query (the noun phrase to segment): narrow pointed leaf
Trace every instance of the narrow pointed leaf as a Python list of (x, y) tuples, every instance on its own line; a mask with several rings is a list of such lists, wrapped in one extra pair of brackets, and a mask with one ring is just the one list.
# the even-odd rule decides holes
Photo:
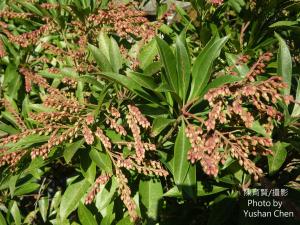
[(167, 43), (161, 39), (160, 38), (156, 38), (156, 40), (158, 47), (159, 52), (165, 71), (165, 78), (169, 85), (174, 91), (174, 92), (179, 93), (178, 86), (178, 77), (176, 69), (175, 61), (175, 57), (171, 49)]
[(190, 148), (190, 143), (185, 133), (185, 125), (183, 121), (182, 124), (179, 129), (175, 143), (174, 150), (174, 159), (173, 164), (174, 172), (173, 170), (174, 175), (174, 179), (176, 184), (179, 185), (183, 184), (183, 182), (186, 177), (189, 167), (189, 163), (187, 157), (187, 153)]
[(190, 60), (188, 52), (186, 48), (185, 39), (184, 39), (180, 36), (178, 36), (176, 40), (176, 62), (178, 79), (179, 87), (179, 96), (184, 100), (185, 100), (189, 86), (190, 77), (191, 69)]
[(79, 221), (80, 219), (81, 224), (92, 225), (97, 225), (97, 221), (96, 220), (93, 216), (93, 214), (89, 211), (90, 210), (86, 207), (80, 202), (79, 204), (78, 211)]
[(72, 184), (69, 186), (68, 187), (63, 195), (61, 200), (60, 211), (60, 216), (62, 221), (68, 217), (72, 211), (73, 211), (77, 208), (78, 204), (87, 191), (90, 185), (88, 181), (86, 180), (82, 180), (82, 181)]
[(91, 52), (101, 71), (108, 72), (112, 72), (113, 70), (109, 61), (103, 53), (96, 47), (90, 44), (89, 43), (88, 47)]
[(278, 56), (277, 61), (278, 66), (277, 70), (277, 74), (283, 77), (284, 83), (285, 81), (288, 85), (288, 87), (284, 89), (284, 94), (288, 95), (290, 94), (292, 75), (292, 62), (291, 55), (289, 49), (289, 48), (283, 39), (277, 34), (275, 34), (275, 35), (279, 42)]
[(203, 90), (207, 84), (210, 78), (211, 74), (211, 68), (215, 60), (219, 55), (221, 50), (227, 41), (229, 37), (225, 37), (221, 39), (217, 38), (213, 38), (205, 47), (201, 52), (196, 59), (192, 69), (192, 77), (191, 90), (189, 98), (189, 100), (193, 99), (199, 95)]
[(139, 190), (141, 203), (145, 206), (147, 210), (147, 214), (148, 218), (150, 218), (154, 220), (157, 220), (158, 215), (159, 211), (160, 201), (163, 195), (163, 191), (162, 186), (160, 180), (152, 179), (145, 181), (141, 180), (139, 186)]

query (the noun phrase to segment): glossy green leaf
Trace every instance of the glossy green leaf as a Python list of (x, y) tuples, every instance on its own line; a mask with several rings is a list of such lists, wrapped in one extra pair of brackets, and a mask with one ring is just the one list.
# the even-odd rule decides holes
[(95, 162), (97, 166), (108, 173), (112, 174), (112, 163), (110, 158), (108, 154), (107, 153), (102, 151), (102, 146), (100, 150), (100, 151), (95, 148), (92, 148), (89, 154), (90, 158)]
[(96, 61), (98, 66), (99, 66), (100, 70), (106, 72), (112, 72), (113, 70), (113, 69), (108, 59), (98, 48), (90, 44), (89, 43), (88, 47), (93, 56)]
[(21, 216), (19, 208), (16, 201), (14, 201), (11, 207), (10, 212), (14, 220), (16, 225), (21, 225)]
[(120, 74), (105, 72), (104, 72), (100, 74), (102, 75), (102, 76), (114, 81), (115, 81), (121, 84), (130, 90), (143, 98), (155, 103), (159, 103), (158, 99), (157, 98), (153, 98), (153, 96), (144, 90), (139, 83), (129, 77)]
[(214, 185), (210, 185), (206, 186), (201, 183), (202, 182), (197, 182), (197, 196), (204, 196), (211, 195), (222, 192), (226, 190), (229, 190), (227, 189), (229, 188), (220, 186)]
[(148, 180), (144, 180), (146, 181), (141, 180), (139, 186), (140, 199), (142, 204), (146, 207), (147, 211), (147, 217), (152, 219), (157, 220), (158, 216), (159, 210), (160, 201), (163, 195), (163, 191), (162, 186), (160, 180), (152, 179)]
[(17, 73), (17, 68), (15, 65), (11, 64), (9, 64), (6, 69), (5, 72), (4, 76), (3, 87), (7, 96), (8, 96), (13, 99), (17, 99), (18, 95), (18, 92), (21, 86), (21, 78), (18, 72)]
[(57, 191), (54, 195), (51, 201), (50, 210), (51, 213), (54, 209), (56, 211), (58, 208), (61, 201), (61, 196), (62, 198), (61, 191)]
[(180, 187), (181, 191), (183, 192), (183, 196), (189, 198), (196, 199), (197, 192), (196, 175), (196, 165), (194, 165), (190, 164), (189, 167), (187, 174), (183, 182)]
[(159, 52), (161, 60), (162, 60), (163, 66), (165, 70), (165, 79), (168, 84), (172, 89), (174, 92), (178, 94), (179, 93), (178, 84), (178, 77), (176, 69), (175, 60), (176, 60), (174, 55), (171, 49), (167, 43), (161, 39), (160, 38), (156, 38), (156, 40), (158, 47)]
[(113, 220), (114, 220), (115, 216), (114, 214), (109, 214), (105, 216), (101, 221), (100, 225), (111, 225)]
[(15, 196), (20, 196), (31, 193), (39, 189), (40, 187), (41, 186), (37, 183), (27, 182), (29, 183), (26, 183), (18, 187), (17, 188), (14, 193)]
[(297, 25), (299, 23), (296, 21), (278, 21), (274, 23), (269, 26), (269, 27), (273, 28), (274, 27), (280, 27), (284, 26), (285, 27), (289, 27)]
[(7, 223), (2, 213), (1, 212), (0, 210), (0, 225), (7, 225)]
[(107, 183), (107, 185), (101, 185), (100, 188), (100, 193), (97, 194), (95, 200), (96, 198), (96, 206), (99, 211), (103, 210), (104, 209), (109, 205), (113, 198), (116, 193), (116, 192), (118, 185), (118, 184), (115, 178), (113, 178), (112, 177), (111, 182)]
[(186, 99), (187, 93), (189, 86), (191, 69), (191, 65), (188, 51), (186, 47), (185, 39), (186, 39), (185, 35), (181, 35), (176, 38), (176, 61), (178, 80), (179, 96), (184, 100)]
[(98, 224), (92, 213), (91, 213), (87, 207), (85, 207), (80, 201), (78, 209), (78, 216), (81, 223), (81, 224), (86, 225), (84, 224), (89, 225), (96, 225)]
[(119, 221), (118, 222), (116, 225), (132, 225), (132, 223), (129, 216), (128, 216), (124, 218)]
[(110, 62), (112, 66), (113, 71), (117, 73), (119, 72), (119, 71), (122, 67), (123, 62), (122, 57), (120, 52), (119, 47), (116, 41), (111, 36), (110, 43), (109, 55), (110, 57)]
[(289, 49), (289, 48), (285, 42), (279, 35), (275, 33), (275, 37), (277, 38), (279, 42), (279, 46), (277, 60), (278, 67), (277, 70), (277, 74), (283, 77), (284, 83), (285, 81), (288, 85), (288, 87), (284, 89), (284, 94), (288, 95), (289, 94), (290, 94), (291, 85), (292, 75), (292, 62), (291, 55)]
[(100, 34), (98, 38), (99, 49), (101, 49), (101, 51), (103, 54), (107, 59), (108, 61), (110, 58), (110, 43), (111, 43), (110, 39), (106, 33), (104, 32), (100, 32)]
[(129, 77), (137, 83), (138, 83), (142, 86), (153, 91), (157, 88), (157, 84), (155, 82), (154, 78), (150, 77), (151, 76), (146, 76), (143, 74), (142, 74), (135, 72), (129, 72), (128, 74), (128, 78)]
[(203, 90), (207, 84), (210, 78), (211, 74), (210, 75), (212, 65), (221, 52), (221, 50), (227, 41), (229, 37), (225, 37), (220, 39), (218, 38), (212, 38), (210, 41), (200, 53), (196, 59), (193, 66), (192, 71), (192, 78), (191, 89), (189, 97), (189, 101), (197, 97)]
[(175, 121), (174, 119), (170, 119), (163, 117), (156, 117), (153, 122), (152, 127), (152, 135), (156, 136), (162, 132), (165, 128), (173, 122)]
[(214, 88), (216, 88), (220, 87), (225, 84), (238, 82), (242, 80), (243, 80), (243, 78), (235, 76), (228, 75), (224, 75), (224, 76), (217, 77), (217, 78), (213, 80), (209, 83), (207, 85), (204, 89), (200, 96), (202, 97), (210, 90)]
[(72, 158), (78, 150), (83, 144), (84, 143), (84, 139), (81, 139), (73, 143), (69, 144), (67, 144), (63, 154), (64, 158), (66, 162), (66, 163), (70, 163), (70, 162)]
[[(294, 117), (300, 116), (300, 104), (296, 104), (298, 103), (294, 104), (293, 112), (292, 112), (291, 116)], [(296, 102), (300, 102), (300, 77), (297, 84), (297, 87), (295, 100)]]
[(266, 137), (270, 137), (269, 136), (266, 131), (264, 127), (258, 122), (260, 121), (254, 121), (251, 128), (250, 129), (258, 133), (259, 134), (260, 134)]
[(268, 159), (269, 173), (272, 174), (276, 173), (281, 167), (285, 161), (287, 154), (287, 152), (286, 147), (290, 145), (287, 143), (281, 142), (277, 142), (272, 146), (273, 155), (268, 155)]
[(61, 220), (63, 220), (67, 218), (70, 214), (73, 211), (77, 208), (78, 204), (82, 198), (86, 193), (90, 185), (88, 181), (84, 180), (81, 181), (68, 186), (65, 192), (62, 197), (60, 207), (60, 214)]
[(47, 220), (47, 217), (49, 205), (49, 198), (47, 197), (43, 197), (38, 201), (39, 209), (40, 213), (44, 222), (48, 221)]
[(190, 143), (187, 137), (186, 136), (185, 130), (185, 126), (184, 122), (182, 122), (177, 135), (174, 147), (174, 159), (173, 164), (174, 172), (173, 170), (174, 176), (174, 180), (177, 185), (181, 185), (186, 177), (189, 167), (190, 162), (189, 164), (187, 157), (187, 153), (190, 148)]
[(229, 66), (231, 66), (235, 65), (233, 71), (237, 73), (239, 77), (245, 77), (248, 72), (249, 72), (249, 68), (246, 64), (236, 65), (236, 63), (238, 59), (240, 56), (241, 55), (236, 55), (229, 53), (224, 54), (226, 55), (227, 63), (228, 61)]
[(148, 43), (143, 46), (140, 51), (138, 57), (138, 59), (140, 63), (140, 68), (144, 70), (150, 65), (151, 65), (155, 57), (158, 53), (156, 46), (155, 40), (153, 39)]

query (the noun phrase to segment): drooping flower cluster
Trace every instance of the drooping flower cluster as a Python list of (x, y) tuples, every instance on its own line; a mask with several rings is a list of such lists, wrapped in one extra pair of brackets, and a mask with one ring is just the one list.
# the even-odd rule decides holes
[(223, 0), (210, 0), (208, 1), (210, 4), (217, 5), (222, 5), (223, 4)]
[(104, 25), (110, 25), (110, 27), (106, 28), (108, 32), (113, 32), (117, 33), (121, 37), (125, 38), (130, 35), (134, 35), (135, 37), (139, 37), (146, 41), (151, 39), (156, 35), (156, 31), (161, 24), (157, 22), (152, 24), (146, 17), (146, 13), (142, 11), (137, 9), (134, 3), (123, 4), (121, 3), (111, 2), (109, 5), (107, 10), (100, 9), (97, 14), (91, 15), (88, 19), (94, 26), (98, 26), (102, 27)]
[[(46, 79), (28, 69), (22, 67), (18, 70), (25, 77), (26, 91), (29, 92), (32, 90), (32, 83), (44, 89), (45, 93), (41, 96), (43, 111), (32, 111), (28, 113), (31, 120), (34, 121), (34, 127), (28, 128), (17, 111), (13, 108), (7, 100), (1, 101), (2, 105), (14, 118), (16, 122), (22, 129), (21, 133), (6, 136), (0, 140), (0, 165), (16, 166), (24, 155), (30, 155), (33, 160), (37, 157), (48, 158), (50, 152), (63, 145), (68, 143), (72, 143), (76, 140), (80, 139), (84, 140), (87, 146), (93, 145), (100, 142), (111, 159), (114, 167), (114, 173), (119, 183), (119, 190), (121, 197), (133, 221), (137, 218), (135, 203), (131, 197), (131, 193), (127, 179), (122, 170), (131, 170), (146, 175), (168, 176), (168, 172), (163, 168), (160, 162), (155, 160), (155, 156), (156, 146), (149, 141), (145, 141), (142, 135), (151, 126), (147, 119), (135, 105), (129, 105), (120, 111), (116, 107), (111, 106), (103, 110), (103, 113), (95, 114), (95, 107), (89, 107), (91, 103), (88, 102), (88, 98), (83, 100), (83, 103), (79, 102), (74, 95), (71, 94), (74, 90), (65, 89), (61, 90), (53, 87), (49, 85)], [(31, 135), (35, 135), (40, 137), (45, 141), (41, 141), (30, 147), (13, 149), (23, 139)], [(92, 202), (99, 189), (99, 184), (105, 184), (109, 178), (100, 176), (96, 181), (86, 199), (87, 204)], [(114, 131), (120, 136), (121, 140), (117, 141), (111, 140), (106, 133), (108, 130)], [(106, 119), (107, 124), (99, 123), (99, 119), (102, 121)], [(124, 151), (130, 151), (130, 154), (124, 156)], [(73, 82), (74, 89), (79, 82)]]
[(96, 180), (90, 191), (86, 197), (85, 202), (85, 204), (91, 204), (98, 192), (100, 192), (100, 187), (98, 186), (103, 185), (109, 181), (110, 177), (110, 176), (106, 174), (104, 175), (100, 175)]
[[(208, 101), (210, 109), (206, 117), (199, 117), (184, 110), (183, 113), (186, 117), (196, 122), (196, 124), (190, 124), (186, 129), (186, 134), (189, 139), (191, 144), (191, 148), (188, 154), (188, 159), (193, 163), (199, 160), (204, 172), (209, 175), (218, 176), (220, 162), (225, 163), (228, 158), (233, 158), (237, 159), (240, 165), (257, 179), (261, 176), (263, 171), (257, 167), (251, 159), (251, 155), (255, 156), (259, 154), (265, 155), (272, 154), (270, 148), (273, 144), (270, 136), (274, 128), (273, 121), (280, 121), (283, 116), (277, 109), (276, 105), (280, 100), (288, 104), (293, 100), (292, 96), (285, 96), (281, 94), (281, 90), (287, 87), (281, 76), (273, 76), (263, 81), (257, 81), (256, 76), (265, 73), (266, 62), (270, 61), (272, 53), (265, 53), (260, 56), (250, 69), (245, 78), (240, 81), (226, 84), (208, 91), (203, 98)], [(265, 132), (260, 134), (254, 133), (253, 126), (260, 126)], [(248, 62), (249, 57), (242, 57), (238, 64)]]

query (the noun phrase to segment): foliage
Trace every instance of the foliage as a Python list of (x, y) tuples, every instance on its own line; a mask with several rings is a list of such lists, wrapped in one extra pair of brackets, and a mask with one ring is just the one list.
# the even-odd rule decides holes
[[(15, 0), (0, 2), (0, 71), (1, 77), (0, 166), (0, 224), (219, 224), (237, 224), (242, 222), (232, 215), (239, 213), (238, 204), (243, 190), (254, 187), (266, 188), (271, 186), (289, 189), (295, 196), (299, 196), (299, 108), (300, 94), (299, 71), (299, 1), (285, 1), (281, 0), (255, 1), (234, 0), (214, 1), (196, 0), (186, 4), (179, 2), (150, 4), (155, 13), (149, 13), (144, 2), (118, 1), (76, 0), (27, 1)], [(287, 219), (288, 224), (297, 223)]]

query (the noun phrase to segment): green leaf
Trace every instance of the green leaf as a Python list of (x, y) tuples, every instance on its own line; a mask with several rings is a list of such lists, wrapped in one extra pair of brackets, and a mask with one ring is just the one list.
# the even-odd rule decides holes
[(61, 191), (57, 191), (52, 199), (50, 207), (50, 211), (51, 213), (54, 209), (56, 212), (58, 208), (61, 201), (61, 196), (62, 198), (61, 193)]
[(18, 72), (17, 73), (17, 68), (15, 65), (11, 64), (9, 64), (6, 69), (5, 71), (3, 85), (6, 95), (13, 99), (17, 99), (18, 97), (18, 92), (21, 86), (21, 78)]
[(109, 205), (113, 198), (113, 197), (116, 193), (116, 192), (118, 185), (117, 181), (114, 178), (111, 179), (111, 185), (109, 185), (110, 183), (109, 181), (106, 185), (101, 185), (100, 188), (100, 193), (97, 194), (95, 199), (96, 201), (96, 206), (98, 210), (98, 211), (102, 211), (104, 209)]
[[(219, 185), (214, 185), (204, 186), (201, 182), (197, 182), (197, 195), (198, 197), (211, 195), (215, 194), (228, 190), (228, 188), (227, 187), (217, 186)], [(182, 193), (177, 186), (175, 186), (172, 188), (163, 195), (163, 196), (168, 197), (178, 197), (182, 198)]]
[(189, 167), (187, 174), (183, 182), (180, 187), (181, 191), (183, 192), (183, 196), (186, 197), (194, 199), (196, 199), (197, 193), (196, 175), (196, 165), (194, 165), (190, 164)]
[(42, 17), (44, 16), (42, 12), (36, 7), (31, 3), (23, 1), (24, 0), (18, 0), (18, 3), (22, 5), (27, 9), (35, 14), (40, 16)]
[(278, 67), (277, 70), (277, 74), (283, 77), (283, 81), (287, 83), (288, 85), (289, 86), (285, 89), (284, 90), (284, 94), (289, 96), (291, 87), (292, 71), (292, 62), (291, 55), (289, 49), (289, 48), (283, 39), (276, 33), (275, 32), (275, 37), (278, 39), (279, 43), (278, 55), (277, 60)]
[(0, 210), (0, 225), (7, 225), (6, 221), (2, 213), (1, 212)]
[(154, 220), (157, 220), (158, 215), (159, 211), (160, 200), (161, 200), (163, 195), (163, 191), (162, 186), (160, 180), (152, 179), (145, 181), (141, 180), (139, 186), (139, 191), (141, 199), (141, 203), (145, 206), (147, 210), (147, 214), (148, 218), (150, 218)]
[(30, 211), (32, 212), (28, 213), (23, 222), (23, 224), (34, 224), (34, 219), (35, 219), (38, 212), (38, 210), (33, 210), (35, 211)]
[(151, 76), (159, 72), (160, 71), (162, 66), (160, 61), (155, 61), (157, 62), (154, 62), (149, 65), (145, 68), (143, 72), (144, 72), (144, 75), (149, 76)]
[(100, 225), (111, 225), (113, 220), (114, 220), (115, 216), (116, 215), (109, 213), (111, 214), (106, 215), (101, 221)]
[(229, 53), (225, 52), (227, 53), (225, 53), (228, 64), (231, 66), (235, 65), (234, 67), (234, 72), (237, 72), (239, 77), (245, 77), (245, 76), (249, 71), (249, 69), (247, 65), (246, 64), (236, 65), (234, 64), (236, 64), (237, 60), (238, 60), (239, 56)]
[(112, 67), (113, 71), (117, 73), (119, 72), (119, 71), (122, 67), (123, 62), (122, 57), (120, 52), (119, 47), (116, 41), (111, 37), (110, 42), (110, 47), (109, 52), (110, 60)]
[[(296, 117), (300, 115), (300, 104), (296, 104), (298, 103), (294, 104), (294, 106), (293, 111), (291, 116), (294, 117)], [(299, 78), (297, 87), (295, 100), (296, 102), (300, 102), (300, 78)]]
[(277, 142), (277, 144), (276, 142), (272, 148), (273, 154), (274, 155), (269, 155), (268, 157), (269, 173), (272, 174), (276, 173), (278, 171), (285, 161), (287, 154), (287, 152), (286, 147), (290, 145), (287, 143), (281, 142)]
[(43, 197), (38, 201), (39, 209), (40, 213), (44, 222), (48, 221), (47, 220), (47, 214), (49, 206), (49, 201), (48, 197)]
[(16, 225), (21, 225), (21, 216), (20, 211), (19, 209), (16, 201), (14, 201), (11, 207), (10, 212), (12, 215), (12, 216), (14, 219)]
[(31, 183), (26, 183), (21, 186), (17, 188), (14, 194), (16, 196), (20, 196), (31, 193), (39, 189), (40, 187), (40, 185), (39, 184), (30, 182)]
[(82, 181), (72, 184), (69, 186), (67, 188), (65, 192), (62, 197), (60, 207), (60, 214), (61, 220), (63, 220), (67, 218), (70, 214), (73, 211), (77, 208), (78, 204), (82, 198), (84, 196), (90, 185), (88, 181), (86, 180), (82, 180)]
[[(21, 139), (16, 143), (9, 143), (6, 145), (5, 146), (11, 149), (6, 152), (9, 153), (18, 150), (21, 148), (27, 148), (34, 144), (46, 142), (49, 138), (49, 136), (41, 136), (37, 134), (31, 134), (33, 135), (29, 135)], [(0, 155), (1, 157), (1, 153)]]
[(67, 164), (68, 163), (69, 163), (74, 155), (83, 144), (84, 143), (84, 139), (80, 139), (82, 140), (79, 140), (73, 143), (69, 144), (67, 144), (63, 154), (64, 158)]
[(204, 186), (201, 182), (197, 182), (197, 196), (205, 196), (215, 194), (221, 192), (222, 192), (228, 189), (229, 188), (225, 187), (214, 185), (209, 185), (208, 187)]
[(112, 163), (110, 158), (108, 154), (102, 151), (102, 149), (101, 145), (99, 145), (100, 151), (95, 148), (92, 147), (91, 151), (90, 151), (89, 155), (93, 162), (95, 162), (97, 166), (108, 173), (112, 174)]
[(159, 116), (161, 117), (156, 117), (153, 122), (152, 128), (152, 132), (153, 136), (157, 136), (159, 134), (169, 125), (176, 120), (172, 119), (170, 119), (163, 117)]
[(138, 83), (142, 86), (153, 91), (158, 87), (154, 80), (155, 79), (149, 76), (146, 76), (143, 74), (135, 72), (129, 72), (128, 74), (128, 78), (129, 77), (137, 83)]
[(182, 197), (182, 193), (181, 192), (178, 188), (179, 187), (175, 186), (171, 188), (171, 189), (162, 195), (165, 197)]
[(95, 218), (94, 218), (92, 213), (80, 202), (79, 204), (78, 211), (79, 221), (80, 219), (81, 224), (92, 225), (97, 225), (97, 222)]
[(260, 134), (266, 137), (270, 137), (269, 136), (266, 131), (264, 127), (258, 122), (260, 121), (255, 120), (257, 121), (254, 121), (251, 128), (250, 129), (258, 133), (259, 134)]
[(174, 147), (174, 159), (173, 163), (174, 173), (174, 180), (177, 185), (181, 185), (186, 177), (189, 167), (189, 163), (187, 159), (187, 153), (190, 148), (190, 143), (185, 133), (185, 125), (183, 121), (179, 129), (179, 131), (177, 135)]
[(269, 26), (271, 28), (276, 27), (280, 27), (285, 26), (290, 27), (298, 24), (298, 21), (278, 21), (274, 23)]
[(227, 41), (229, 37), (225, 37), (221, 39), (217, 38), (212, 38), (209, 42), (201, 52), (196, 59), (192, 69), (192, 78), (191, 89), (190, 93), (189, 100), (191, 100), (198, 96), (203, 90), (207, 84), (210, 78), (211, 74), (210, 75), (212, 65), (215, 60), (219, 55), (221, 51), (221, 50)]
[(161, 59), (165, 70), (165, 79), (169, 85), (175, 93), (179, 94), (178, 83), (178, 77), (176, 69), (176, 64), (173, 62), (176, 62), (175, 57), (171, 49), (167, 43), (161, 39), (160, 38), (156, 38), (156, 41), (157, 43), (160, 56)]
[(113, 73), (107, 72), (102, 72), (101, 75), (111, 80), (117, 81), (118, 82), (130, 90), (143, 98), (155, 103), (158, 103), (159, 105), (159, 100), (158, 102), (157, 98), (153, 98), (153, 96), (144, 90), (141, 86), (141, 85), (131, 78), (120, 74)]
[(108, 61), (110, 58), (110, 40), (108, 36), (105, 32), (100, 32), (100, 34), (98, 38), (99, 49), (101, 49), (101, 51), (103, 54), (107, 59)]
[(186, 47), (185, 39), (185, 35), (181, 35), (176, 38), (176, 59), (177, 71), (178, 79), (179, 95), (184, 101), (186, 98), (187, 93), (189, 86), (191, 69), (191, 65), (188, 51)]
[(89, 43), (88, 48), (91, 52), (99, 67), (101, 71), (108, 72), (112, 72), (113, 70), (111, 65), (108, 59), (98, 48), (90, 44)]
[(245, 4), (244, 0), (229, 0), (228, 5), (232, 7), (236, 12), (240, 13), (241, 9), (242, 11), (242, 6), (246, 5)]
[(213, 88), (217, 88), (225, 84), (231, 83), (238, 82), (244, 79), (241, 77), (233, 76), (229, 75), (225, 75), (223, 76), (217, 77), (217, 78), (213, 80), (209, 83), (208, 84), (204, 89), (200, 96), (203, 97), (207, 92)]
[(138, 56), (138, 59), (140, 63), (140, 68), (144, 70), (153, 63), (153, 61), (156, 55), (158, 54), (156, 46), (155, 39), (152, 39), (149, 43), (145, 44), (141, 49)]
[(133, 223), (131, 221), (129, 216), (128, 216), (124, 218), (119, 221), (116, 225), (132, 225)]

